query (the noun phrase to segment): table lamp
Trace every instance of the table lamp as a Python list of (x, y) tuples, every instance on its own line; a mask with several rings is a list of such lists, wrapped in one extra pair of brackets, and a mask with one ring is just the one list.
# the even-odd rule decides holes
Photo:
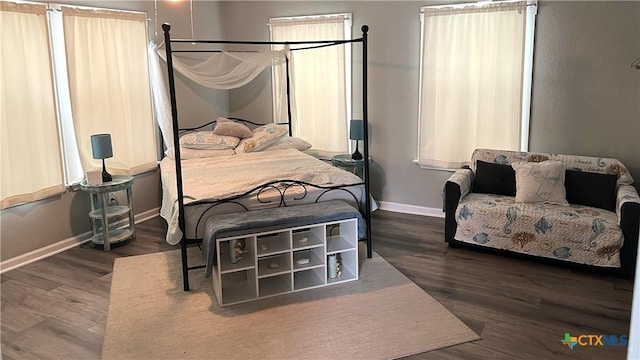
[(352, 119), (350, 122), (350, 139), (356, 141), (356, 148), (354, 152), (351, 156), (353, 160), (360, 160), (364, 157), (361, 154), (358, 149), (358, 144), (359, 140), (364, 140), (364, 124), (363, 120), (357, 119)]
[(105, 159), (113, 156), (111, 138), (110, 134), (97, 134), (91, 136), (91, 142), (93, 158), (102, 160), (102, 178), (103, 182), (108, 182), (112, 181), (112, 176), (107, 172), (105, 164)]

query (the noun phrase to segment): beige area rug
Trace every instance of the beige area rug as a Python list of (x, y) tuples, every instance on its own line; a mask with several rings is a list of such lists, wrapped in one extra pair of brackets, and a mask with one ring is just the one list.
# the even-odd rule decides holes
[[(183, 292), (179, 250), (115, 259), (109, 307), (102, 353), (104, 359), (391, 359), (429, 351), (481, 338), (446, 309), (377, 254), (367, 260), (361, 253), (360, 279), (356, 281), (274, 297), (222, 308), (218, 306), (210, 278), (205, 278), (202, 270), (191, 270), (190, 275), (191, 291)], [(196, 254), (190, 259), (199, 259)]]

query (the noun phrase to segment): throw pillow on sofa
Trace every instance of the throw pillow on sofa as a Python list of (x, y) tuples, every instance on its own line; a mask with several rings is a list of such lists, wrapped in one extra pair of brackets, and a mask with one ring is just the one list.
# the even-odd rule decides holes
[(615, 211), (616, 207), (616, 191), (617, 175), (613, 174), (607, 174), (593, 173), (576, 170), (567, 169), (565, 175), (566, 198), (569, 203), (601, 208), (606, 210)]
[(544, 161), (539, 163), (523, 162), (512, 163), (512, 167), (515, 169), (516, 185), (516, 192), (515, 201), (525, 203), (545, 203), (569, 206), (566, 199), (565, 178), (565, 166), (563, 162), (559, 161)]
[(480, 193), (495, 194), (509, 196), (516, 196), (516, 185), (515, 172), (512, 166), (510, 165), (491, 163), (478, 160), (476, 163), (476, 172), (473, 183), (473, 192)]

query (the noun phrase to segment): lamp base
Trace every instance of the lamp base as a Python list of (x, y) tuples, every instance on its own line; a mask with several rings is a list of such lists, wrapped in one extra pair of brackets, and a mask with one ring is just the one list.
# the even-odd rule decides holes
[(357, 148), (356, 148), (355, 152), (352, 154), (351, 158), (354, 160), (362, 160), (363, 158), (362, 154), (359, 152)]
[(104, 159), (102, 159), (103, 165), (102, 175), (102, 179), (103, 183), (112, 181), (112, 176), (107, 172)]

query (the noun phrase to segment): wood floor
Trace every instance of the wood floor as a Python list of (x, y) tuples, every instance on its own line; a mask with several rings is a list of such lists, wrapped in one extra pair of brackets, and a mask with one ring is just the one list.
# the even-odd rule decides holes
[[(628, 335), (633, 285), (632, 281), (609, 276), (583, 272), (509, 257), (458, 248), (448, 248), (443, 241), (443, 219), (385, 212), (380, 210), (373, 214), (373, 232), (374, 250), (441, 303), (481, 336), (480, 340), (409, 357), (413, 359), (626, 359), (627, 346), (577, 346), (572, 350), (560, 343), (565, 334)], [(2, 359), (99, 359), (107, 314), (112, 269), (115, 258), (176, 249), (164, 242), (165, 222), (158, 217), (137, 225), (137, 239), (107, 252), (98, 249), (78, 247), (8, 272), (1, 276), (1, 333)]]

